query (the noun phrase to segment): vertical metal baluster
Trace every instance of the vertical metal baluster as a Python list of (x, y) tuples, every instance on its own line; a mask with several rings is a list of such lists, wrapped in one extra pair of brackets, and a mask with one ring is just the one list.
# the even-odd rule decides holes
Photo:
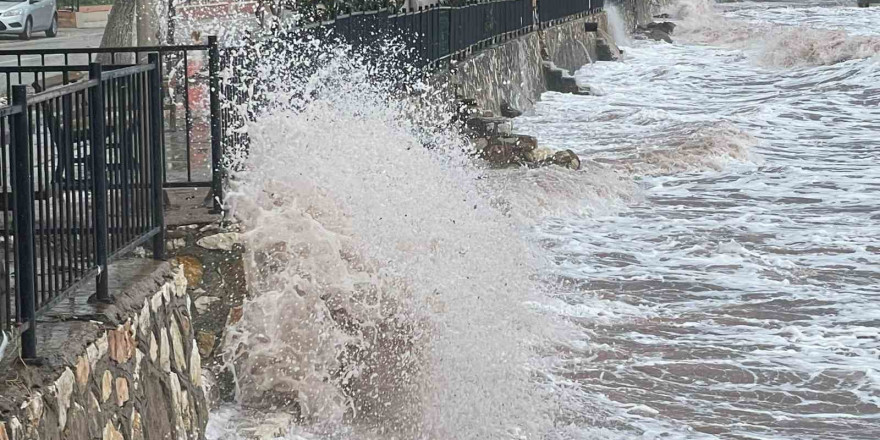
[(145, 110), (145, 104), (147, 100), (145, 98), (145, 84), (146, 74), (142, 74), (138, 76), (138, 91), (136, 96), (138, 100), (139, 122), (138, 126), (139, 136), (139, 165), (141, 208), (139, 222), (141, 233), (149, 232), (148, 209), (150, 199), (149, 193), (147, 166), (147, 159), (146, 155), (147, 147), (147, 134), (148, 114)]
[(185, 49), (183, 52), (183, 59), (184, 67), (182, 77), (184, 84), (184, 96), (183, 98), (185, 110), (185, 124), (186, 134), (185, 132), (186, 147), (185, 151), (186, 157), (186, 168), (187, 182), (192, 182), (191, 167), (191, 157), (192, 153), (191, 148), (191, 139), (192, 125), (193, 123), (190, 102), (189, 76), (188, 61), (188, 53)]
[[(46, 74), (45, 70), (43, 70), (42, 75), (42, 83), (44, 90), (49, 87), (48, 86), (46, 82)], [(41, 66), (46, 66), (45, 59), (45, 54), (40, 54), (41, 60)], [(35, 81), (37, 78), (38, 73), (35, 73)]]
[(9, 221), (8, 214), (13, 208), (10, 204), (9, 194), (10, 192), (8, 175), (10, 174), (7, 164), (7, 155), (10, 150), (7, 140), (6, 132), (7, 128), (7, 116), (0, 118), (0, 184), (2, 184), (3, 211), (2, 215), (3, 219), (3, 243), (4, 269), (3, 285), (5, 296), (1, 298), (0, 309), (0, 330), (5, 330), (7, 326), (10, 326), (13, 320), (12, 313), (13, 307), (12, 300), (14, 293), (11, 289), (10, 276), (11, 272), (10, 263), (11, 258), (9, 242), (12, 236), (11, 231), (11, 225)]
[(165, 259), (165, 228), (163, 191), (162, 152), (162, 132), (163, 116), (161, 108), (161, 67), (158, 54), (150, 54), (149, 62), (155, 67), (150, 71), (150, 81), (151, 85), (150, 96), (151, 132), (151, 183), (154, 227), (158, 227), (158, 232), (153, 238), (153, 249), (154, 259)]
[(116, 180), (117, 173), (116, 172), (117, 165), (116, 156), (120, 140), (118, 131), (119, 127), (119, 120), (118, 116), (119, 106), (116, 97), (116, 93), (118, 90), (118, 82), (115, 77), (106, 82), (104, 91), (107, 98), (108, 105), (106, 113), (108, 117), (107, 124), (111, 126), (109, 131), (111, 144), (105, 146), (107, 164), (106, 168), (108, 189), (107, 193), (108, 217), (108, 233), (109, 235), (107, 253), (111, 255), (117, 247), (116, 245), (119, 237), (118, 230), (118, 214), (116, 204), (117, 199), (116, 194), (117, 183)]
[(139, 166), (140, 158), (139, 154), (140, 150), (140, 118), (138, 94), (139, 88), (139, 79), (141, 74), (133, 74), (130, 80), (129, 98), (131, 127), (131, 147), (130, 152), (131, 164), (131, 184), (130, 189), (132, 201), (132, 205), (130, 223), (131, 230), (134, 237), (139, 237), (142, 232), (140, 225), (140, 194), (140, 179)]
[(221, 138), (222, 134), (220, 123), (220, 91), (219, 46), (216, 36), (210, 36), (208, 40), (209, 46), (209, 83), (210, 105), (211, 153), (212, 157), (211, 163), (213, 212), (218, 213), (222, 210), (223, 192), (223, 182), (224, 172), (222, 158)]
[(36, 359), (36, 291), (34, 259), (33, 188), (32, 154), (30, 139), (27, 87), (20, 85), (12, 88), (12, 104), (21, 108), (20, 112), (12, 117), (12, 131), (14, 146), (11, 150), (13, 154), (12, 159), (15, 179), (12, 190), (15, 208), (14, 228), (15, 232), (15, 256), (16, 290), (19, 297), (19, 305), (17, 309), (21, 322), (27, 322), (29, 328), (21, 334), (21, 356), (25, 359)]
[(46, 220), (47, 215), (45, 211), (45, 191), (43, 186), (45, 181), (42, 170), (43, 156), (42, 139), (40, 135), (43, 124), (41, 111), (42, 105), (38, 104), (33, 106), (34, 116), (34, 123), (32, 128), (34, 132), (32, 139), (33, 147), (36, 151), (36, 164), (37, 171), (36, 176), (36, 189), (38, 196), (37, 200), (39, 220), (35, 225), (35, 237), (38, 241), (35, 257), (39, 259), (34, 263), (38, 264), (39, 273), (38, 274), (39, 278), (38, 293), (36, 307), (38, 308), (46, 299), (45, 295), (49, 290), (46, 277), (47, 271), (46, 265), (47, 261), (47, 254), (45, 246), (45, 240), (46, 236), (45, 232)]
[[(53, 230), (51, 235), (54, 254), (53, 258), (54, 264), (51, 270), (53, 271), (56, 285), (55, 290), (55, 295), (63, 291), (66, 280), (63, 268), (64, 248), (65, 242), (62, 229), (64, 225), (63, 204), (60, 195), (60, 182), (58, 178), (61, 164), (61, 157), (64, 148), (60, 125), (61, 111), (60, 98), (56, 98), (51, 101), (50, 113), (53, 117), (54, 133), (50, 133), (52, 138), (47, 155), (52, 159), (48, 166), (51, 172), (48, 184), (51, 191), (52, 224)], [(55, 145), (54, 151), (50, 146)]]
[(63, 179), (64, 185), (63, 196), (66, 222), (64, 226), (67, 240), (67, 276), (68, 282), (73, 283), (76, 279), (73, 268), (74, 264), (74, 245), (73, 230), (74, 218), (71, 182), (70, 176), (73, 172), (74, 132), (72, 95), (68, 94), (63, 97), (62, 107), (62, 111), (64, 118), (64, 142), (63, 144), (65, 153), (61, 156), (64, 160), (64, 172)]
[(90, 250), (91, 236), (90, 231), (92, 224), (88, 215), (88, 206), (90, 202), (85, 193), (90, 177), (88, 155), (86, 148), (86, 117), (87, 113), (86, 104), (86, 91), (75, 95), (75, 103), (78, 114), (76, 128), (79, 134), (79, 141), (76, 148), (77, 154), (78, 172), (75, 177), (76, 199), (74, 205), (77, 209), (79, 223), (78, 232), (78, 247), (77, 276), (83, 276), (88, 269), (88, 257)]
[(107, 199), (107, 178), (106, 153), (104, 131), (105, 126), (102, 71), (101, 64), (90, 64), (90, 79), (97, 79), (97, 84), (90, 89), (89, 103), (90, 117), (90, 133), (92, 149), (94, 215), (95, 221), (95, 240), (96, 262), (99, 272), (96, 281), (96, 297), (98, 301), (107, 303), (113, 301), (109, 294), (108, 271), (107, 263), (108, 259)]
[(127, 97), (128, 83), (129, 76), (119, 78), (118, 104), (119, 106), (118, 111), (120, 119), (120, 127), (121, 141), (117, 146), (117, 155), (119, 167), (118, 172), (118, 192), (121, 200), (117, 206), (118, 210), (120, 238), (117, 249), (122, 247), (130, 240), (129, 219), (129, 206), (130, 202), (129, 185), (128, 181), (129, 177), (128, 168), (130, 164), (128, 159), (129, 155), (128, 151), (130, 146), (129, 116), (128, 112), (129, 108)]

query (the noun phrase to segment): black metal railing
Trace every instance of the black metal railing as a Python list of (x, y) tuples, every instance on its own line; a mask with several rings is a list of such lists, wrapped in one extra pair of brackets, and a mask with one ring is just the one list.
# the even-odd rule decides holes
[[(225, 153), (247, 151), (248, 140), (243, 127), (248, 120), (253, 120), (261, 104), (261, 96), (268, 95), (270, 85), (259, 85), (255, 73), (258, 62), (266, 57), (285, 57), (284, 50), (299, 50), (294, 47), (288, 49), (285, 42), (311, 38), (337, 40), (351, 45), (354, 52), (367, 57), (381, 57), (386, 64), (397, 61), (409, 67), (433, 70), (443, 67), (480, 49), (524, 35), (534, 30), (536, 24), (532, 0), (505, 0), (492, 2), (464, 2), (459, 6), (433, 6), (410, 10), (402, 9), (398, 11), (387, 9), (338, 15), (329, 20), (303, 27), (286, 34), (275, 34), (268, 38), (218, 50), (219, 56), (218, 67), (224, 79), (218, 83), (221, 92), (220, 125), (221, 149)], [(395, 51), (393, 55), (385, 51), (389, 36), (405, 46), (404, 50)], [(290, 69), (303, 69), (308, 67), (291, 65)], [(303, 54), (297, 54), (289, 58), (297, 59)], [(390, 61), (388, 57), (401, 58)]]
[(161, 79), (159, 55), (151, 53), (147, 64), (108, 67), (106, 72), (99, 63), (90, 64), (87, 79), (30, 95), (26, 85), (11, 86), (11, 104), (0, 108), (0, 179), (4, 184), (3, 277), (0, 295), (0, 329), (13, 329), (20, 333), (22, 358), (36, 357), (36, 316), (92, 278), (96, 279), (96, 301), (111, 302), (108, 287), (108, 262), (148, 242), (156, 258), (164, 258), (163, 172)]
[(359, 12), (338, 16), (329, 22), (323, 22), (321, 26), (332, 30), (334, 35), (355, 46), (375, 46), (390, 35), (397, 37), (409, 47), (412, 57), (409, 61), (417, 67), (432, 65), (450, 59), (460, 58), (473, 50), (499, 43), (532, 31), (535, 22), (531, 0), (503, 0), (488, 2), (472, 2), (458, 6), (444, 6), (434, 5), (412, 10), (403, 9), (395, 12), (385, 9), (367, 12)]
[(212, 121), (219, 121), (219, 97), (218, 87), (210, 87), (211, 75), (210, 69), (212, 52), (217, 57), (217, 39), (209, 36), (207, 44), (145, 47), (0, 50), (0, 78), (5, 86), (0, 92), (8, 98), (14, 85), (37, 85), (42, 88), (73, 83), (86, 77), (90, 63), (98, 61), (107, 66), (125, 66), (141, 61), (150, 53), (159, 53), (162, 68), (163, 86), (162, 107), (166, 114), (163, 141), (166, 153), (166, 163), (164, 167), (166, 187), (211, 187), (214, 211), (219, 211), (223, 195), (220, 180), (220, 138), (212, 136), (218, 132), (212, 126)]
[(555, 23), (577, 18), (590, 13), (601, 11), (604, 7), (604, 0), (538, 0), (537, 7), (537, 14), (542, 25), (555, 24)]

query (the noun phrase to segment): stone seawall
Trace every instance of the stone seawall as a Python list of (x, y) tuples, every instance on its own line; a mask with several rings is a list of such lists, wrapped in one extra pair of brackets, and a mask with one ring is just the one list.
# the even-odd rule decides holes
[[(548, 81), (545, 64), (549, 63), (572, 74), (583, 66), (601, 58), (600, 49), (604, 43), (615, 45), (608, 29), (608, 20), (605, 11), (589, 16), (540, 30), (479, 52), (457, 64), (450, 78), (450, 83), (458, 97), (473, 100), (479, 108), (500, 115), (503, 104), (522, 112), (531, 109), (552, 82), (552, 78)], [(654, 10), (661, 4), (665, 4), (667, 0), (620, 0), (615, 2), (624, 14), (629, 33), (633, 31), (637, 25), (651, 22)], [(585, 26), (587, 22), (598, 23), (598, 32), (588, 32)]]
[(543, 72), (540, 35), (534, 32), (497, 46), (482, 51), (459, 63), (452, 74), (450, 82), (458, 96), (473, 99), (480, 108), (493, 111), (496, 115), (501, 114), (500, 108), (504, 102), (517, 109), (524, 110), (533, 107), (542, 93), (547, 90)]
[(627, 27), (627, 32), (632, 32), (637, 26), (646, 24), (652, 22), (654, 14), (662, 7), (670, 3), (670, 0), (609, 0), (612, 4), (616, 5), (624, 17)]
[(187, 281), (182, 270), (167, 263), (147, 259), (134, 258), (113, 264), (110, 282), (115, 304), (91, 304), (88, 300), (95, 284), (84, 286), (81, 290), (44, 313), (38, 323), (38, 353), (41, 362), (26, 365), (15, 359), (0, 372), (0, 440), (195, 440), (203, 438), (209, 409), (203, 384), (201, 362), (191, 322), (191, 302), (187, 292)]
[[(612, 39), (607, 32), (608, 26), (606, 13), (600, 13), (585, 18), (564, 23), (542, 31), (542, 38), (547, 59), (559, 67), (573, 73), (583, 66), (598, 60), (598, 38)], [(598, 24), (599, 32), (587, 32), (585, 24), (589, 22)]]
[[(548, 62), (571, 73), (597, 59), (600, 39), (610, 40), (607, 31), (607, 18), (603, 12), (531, 33), (510, 41), (482, 51), (460, 62), (455, 68), (450, 81), (458, 96), (474, 100), (479, 108), (491, 111), (497, 115), (501, 114), (501, 107), (505, 105), (520, 111), (530, 110), (552, 83), (546, 76), (546, 66)], [(588, 22), (598, 22), (600, 32), (587, 32), (584, 25)]]

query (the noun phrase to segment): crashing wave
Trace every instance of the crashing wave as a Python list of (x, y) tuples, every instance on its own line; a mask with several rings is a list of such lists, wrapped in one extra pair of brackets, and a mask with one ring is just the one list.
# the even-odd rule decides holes
[[(259, 121), (246, 127), (250, 140), (248, 157), (236, 166), (229, 203), (243, 225), (251, 299), (245, 304), (242, 319), (229, 330), (224, 357), (236, 377), (238, 401), (249, 408), (287, 408), (303, 423), (329, 433), (345, 425), (398, 438), (539, 438), (552, 427), (552, 400), (533, 376), (534, 346), (552, 335), (557, 325), (528, 306), (542, 297), (536, 269), (541, 264), (514, 219), (498, 211), (478, 183), (482, 171), (472, 166), (463, 141), (449, 125), (443, 106), (432, 106), (436, 90), (422, 83), (402, 84), (393, 72), (341, 49), (304, 42), (264, 55), (255, 77), (247, 79), (247, 90), (262, 90)], [(313, 63), (308, 71), (288, 71), (286, 66), (299, 65), (296, 57), (306, 57)], [(410, 93), (420, 99), (396, 99)], [(310, 50), (329, 55), (311, 57)]]

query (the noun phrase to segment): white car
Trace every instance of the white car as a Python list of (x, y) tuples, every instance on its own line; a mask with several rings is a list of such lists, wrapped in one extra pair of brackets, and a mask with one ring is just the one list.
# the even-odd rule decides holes
[(58, 32), (58, 22), (56, 0), (0, 0), (0, 34), (12, 34), (17, 35), (24, 40), (30, 39), (33, 33), (44, 31), (47, 37), (55, 37)]

